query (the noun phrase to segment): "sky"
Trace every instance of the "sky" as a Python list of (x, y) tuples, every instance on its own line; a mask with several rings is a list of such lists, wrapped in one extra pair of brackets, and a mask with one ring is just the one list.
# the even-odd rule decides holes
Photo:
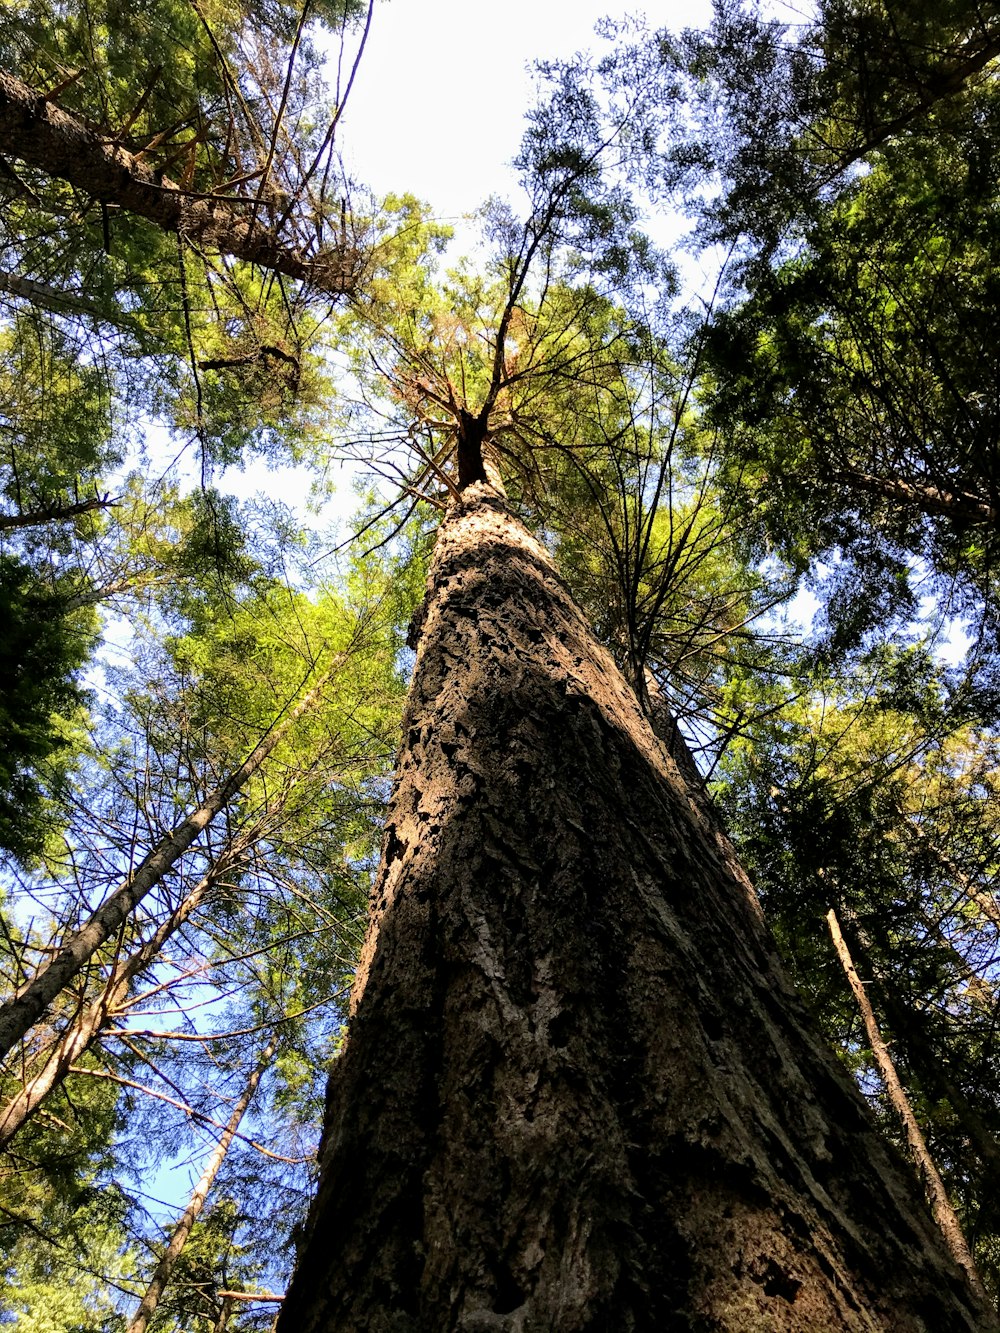
[[(566, 58), (583, 49), (597, 52), (607, 45), (594, 34), (594, 25), (601, 19), (639, 13), (635, 6), (609, 0), (509, 0), (495, 6), (470, 0), (380, 0), (376, 7), (366, 48), (344, 116), (341, 146), (352, 173), (379, 193), (409, 191), (430, 203), (437, 217), (448, 220), (472, 212), (492, 193), (510, 193), (515, 186), (507, 166), (517, 150), (535, 82), (528, 67), (536, 60)], [(650, 25), (680, 28), (707, 23), (711, 10), (709, 0), (677, 0), (645, 10)]]

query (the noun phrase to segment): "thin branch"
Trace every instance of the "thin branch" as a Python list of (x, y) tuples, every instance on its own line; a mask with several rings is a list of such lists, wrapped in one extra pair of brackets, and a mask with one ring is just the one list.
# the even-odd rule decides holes
[[(197, 1110), (184, 1101), (173, 1098), (164, 1093), (112, 1072), (74, 1065), (70, 1071), (76, 1074), (106, 1080), (142, 1093), (152, 1099), (161, 1101), (179, 1110), (186, 1116), (198, 1122), (219, 1130), (225, 1130), (225, 1124), (204, 1113)], [(311, 1156), (302, 1158), (290, 1158), (271, 1151), (251, 1138), (238, 1132), (235, 1136), (265, 1156), (288, 1165), (301, 1165), (306, 1162), (312, 1160)]]

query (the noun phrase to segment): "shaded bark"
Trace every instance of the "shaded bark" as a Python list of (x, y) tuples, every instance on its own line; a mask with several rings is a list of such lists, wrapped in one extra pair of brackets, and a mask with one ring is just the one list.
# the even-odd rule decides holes
[(193, 195), (143, 161), (141, 156), (103, 139), (83, 123), (10, 74), (0, 71), (0, 152), (61, 179), (106, 204), (111, 204), (210, 249), (296, 279), (301, 279), (334, 296), (353, 292), (357, 279), (358, 255), (344, 243), (336, 250), (312, 255), (287, 245), (274, 230), (255, 221), (252, 210), (253, 200), (247, 200), (245, 210), (238, 201)]
[(488, 482), (484, 452), (484, 445), (488, 436), (489, 404), (475, 416), (462, 406), (458, 410), (458, 425), (456, 446), (459, 490), (477, 482)]
[(453, 509), (439, 535), (368, 938), (358, 971), (349, 1038), (331, 1076), (317, 1200), (278, 1326), (283, 1333), (616, 1330), (944, 1333), (996, 1327), (928, 1218), (914, 1181), (880, 1137), (857, 1090), (808, 1028), (747, 883), (734, 874), (609, 655), (599, 647), (542, 550), (488, 486), (472, 485)]

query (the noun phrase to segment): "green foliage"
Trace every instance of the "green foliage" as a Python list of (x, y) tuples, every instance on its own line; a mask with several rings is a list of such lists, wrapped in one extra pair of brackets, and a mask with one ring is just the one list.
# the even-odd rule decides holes
[[(182, 439), (196, 439), (204, 463), (232, 464), (252, 452), (285, 457), (311, 451), (322, 431), (321, 400), (327, 372), (316, 346), (321, 313), (301, 288), (240, 263), (216, 260), (149, 222), (87, 197), (41, 171), (21, 165), (7, 167), (0, 189), (5, 204), (0, 232), (0, 269), (11, 275), (0, 290), (22, 320), (42, 309), (102, 386), (105, 408), (132, 419), (140, 412), (162, 416)], [(339, 205), (322, 198), (331, 148), (328, 129), (339, 108), (330, 108), (316, 41), (322, 30), (344, 31), (362, 12), (356, 0), (326, 0), (308, 10), (282, 1), (251, 5), (152, 0), (129, 6), (113, 4), (96, 17), (85, 5), (28, 0), (3, 7), (0, 34), (11, 71), (112, 142), (132, 152), (196, 197), (210, 195), (275, 231), (277, 246), (293, 250), (346, 245)], [(296, 125), (294, 145), (283, 142), (285, 120)]]
[[(574, 65), (546, 67), (550, 97), (531, 114), (520, 160), (526, 216), (495, 199), (483, 209), (481, 254), (444, 266), (448, 231), (411, 195), (343, 212), (324, 196), (330, 119), (313, 27), (299, 34), (300, 6), (145, 0), (127, 14), (25, 0), (0, 14), (0, 36), (21, 77), (194, 192), (238, 196), (288, 245), (319, 247), (364, 235), (361, 290), (334, 313), (306, 287), (207, 254), (22, 165), (3, 174), (0, 280), (0, 493), (7, 524), (1, 553), (0, 844), (32, 870), (12, 871), (1, 960), (9, 990), (272, 731), (308, 688), (320, 689), (259, 771), (65, 993), (2, 1073), (6, 1101), (160, 929), (171, 926), (4, 1162), (0, 1297), (24, 1330), (117, 1329), (163, 1238), (164, 1215), (143, 1212), (151, 1177), (180, 1155), (195, 1168), (210, 1151), (251, 1051), (276, 1031), (280, 1048), (156, 1317), (163, 1332), (219, 1326), (220, 1288), (280, 1284), (313, 1171), (324, 1071), (341, 1041), (345, 999), (360, 944), (402, 708), (405, 626), (419, 603), (435, 522), (460, 484), (458, 454), (475, 442), (543, 541), (647, 708), (654, 685), (721, 774), (720, 798), (807, 1001), (868, 1091), (873, 1071), (822, 918), (836, 906), (945, 1174), (989, 1271), (996, 1258), (1000, 1051), (995, 1041), (998, 659), (987, 633), (995, 627), (998, 392), (994, 379), (997, 103), (984, 51), (993, 21), (959, 0), (936, 9), (831, 0), (793, 42), (782, 25), (724, 3), (710, 32), (644, 40), (629, 25), (590, 85)], [(329, 544), (276, 502), (236, 503), (212, 472), (256, 455), (317, 465), (358, 457), (371, 468), (358, 540), (340, 569), (324, 556)], [(736, 281), (704, 321), (675, 311), (676, 274), (640, 229), (639, 188), (687, 190), (705, 238), (734, 246)], [(933, 644), (884, 636), (918, 614), (927, 571), (985, 630), (964, 678), (939, 666)], [(199, 453), (197, 486), (153, 473), (137, 435), (153, 419)], [(795, 650), (773, 612), (804, 576), (823, 598), (824, 639)], [(83, 676), (98, 627), (94, 604), (113, 598), (117, 616), (88, 736)], [(358, 5), (329, 0), (308, 12), (334, 29), (358, 17)], [(258, 1327), (270, 1312), (239, 1309), (230, 1327)]]
[[(151, 513), (142, 487), (130, 483), (108, 529), (110, 545), (139, 568), (144, 594), (131, 600), (130, 667), (104, 667), (91, 750), (78, 765), (65, 840), (49, 839), (46, 868), (18, 883), (2, 955), (7, 990), (82, 913), (114, 887), (157, 838), (227, 776), (309, 685), (326, 680), (311, 707), (178, 869), (83, 975), (12, 1062), (0, 1086), (0, 1105), (51, 1058), (44, 1049), (105, 993), (111, 974), (207, 875), (211, 882), (196, 912), (140, 973), (126, 1005), (117, 1002), (104, 1027), (125, 1030), (117, 1038), (103, 1033), (20, 1131), (4, 1198), (18, 1218), (42, 1220), (44, 1237), (19, 1222), (7, 1307), (32, 1308), (46, 1281), (65, 1285), (67, 1318), (77, 1289), (85, 1306), (102, 1282), (77, 1280), (75, 1264), (138, 1291), (149, 1275), (143, 1248), (152, 1228), (140, 1205), (152, 1174), (181, 1147), (201, 1154), (216, 1122), (228, 1118), (225, 1095), (243, 1039), (219, 1035), (273, 1027), (282, 1033), (282, 1055), (261, 1098), (259, 1139), (282, 1159), (263, 1159), (250, 1145), (239, 1145), (219, 1186), (235, 1203), (213, 1215), (217, 1243), (193, 1239), (188, 1272), (162, 1310), (164, 1329), (208, 1317), (195, 1298), (207, 1264), (213, 1287), (253, 1282), (266, 1242), (268, 1281), (283, 1282), (289, 1230), (304, 1212), (325, 1070), (337, 1040), (361, 931), (403, 692), (396, 664), (420, 575), (382, 558), (358, 559), (320, 583), (310, 572), (317, 551), (285, 511), (271, 503), (242, 506), (208, 489), (183, 499), (167, 489)], [(76, 1212), (44, 1212), (90, 1188), (112, 1164), (124, 1198), (114, 1254), (87, 1250), (74, 1229)], [(203, 1033), (206, 1045), (168, 1039), (174, 1026)], [(52, 617), (37, 625), (58, 638), (68, 619)], [(255, 1327), (256, 1311), (239, 1309), (233, 1326)], [(129, 1028), (163, 1030), (168, 1037), (127, 1037)]]
[[(71, 1098), (58, 1093), (46, 1114), (32, 1123), (19, 1145), (17, 1156), (0, 1162), (0, 1250), (4, 1255), (0, 1268), (0, 1323), (33, 1333), (119, 1333), (124, 1326), (114, 1291), (126, 1262), (128, 1200), (113, 1180), (113, 1157), (107, 1145), (119, 1121), (116, 1091), (104, 1082), (81, 1080)], [(8, 1075), (0, 1082), (5, 1098), (14, 1082)]]
[(714, 316), (706, 346), (710, 414), (725, 439), (729, 491), (746, 524), (800, 570), (816, 560), (845, 562), (847, 578), (869, 590), (868, 616), (831, 604), (833, 634), (845, 648), (860, 642), (867, 628), (913, 614), (913, 571), (931, 570), (959, 612), (977, 615), (984, 600), (993, 626), (996, 511), (996, 387), (989, 350), (997, 313), (995, 179), (988, 167), (997, 145), (997, 91), (990, 58), (1000, 30), (994, 13), (968, 4), (886, 6), (866, 0), (830, 0), (811, 22), (792, 29), (748, 6), (720, 4), (712, 29), (657, 46), (663, 72), (676, 71), (682, 112), (663, 111), (678, 135), (657, 166), (672, 184), (686, 186), (698, 211), (701, 238), (733, 247), (728, 307)]
[[(118, 1258), (113, 1240), (109, 1239), (92, 1244), (86, 1252), (86, 1267), (75, 1264), (72, 1259), (60, 1261), (50, 1248), (24, 1241), (10, 1254), (10, 1271), (16, 1271), (16, 1280), (9, 1284), (0, 1277), (0, 1296), (4, 1300), (6, 1312), (3, 1322), (21, 1333), (122, 1333), (126, 1325), (104, 1275), (116, 1270)], [(78, 1219), (78, 1225), (100, 1226), (99, 1219), (85, 1216)]]
[[(259, 1289), (258, 1278), (267, 1265), (264, 1247), (253, 1243), (248, 1236), (242, 1242), (236, 1237), (249, 1218), (241, 1215), (241, 1205), (223, 1193), (197, 1222), (180, 1256), (151, 1327), (164, 1333), (185, 1329), (214, 1329), (221, 1314), (221, 1302), (216, 1293), (219, 1288), (249, 1291)], [(236, 1326), (242, 1329), (270, 1326), (273, 1322), (273, 1307), (246, 1310)]]
[[(803, 997), (868, 1091), (879, 1087), (878, 1077), (826, 928), (825, 912), (834, 907), (935, 1156), (991, 1285), (999, 1280), (993, 1262), (997, 1216), (992, 1202), (1000, 1127), (995, 1078), (1000, 1054), (995, 1040), (996, 963), (1000, 946), (1000, 915), (993, 892), (998, 834), (994, 798), (1000, 755), (997, 739), (966, 719), (964, 690), (921, 644), (901, 649), (886, 644), (851, 662), (851, 675), (838, 679), (817, 673), (798, 697), (728, 748), (721, 796), (733, 833)], [(886, 1132), (899, 1138), (898, 1121), (886, 1105)]]
[(74, 751), (80, 740), (88, 695), (77, 679), (94, 635), (93, 612), (66, 613), (57, 587), (39, 587), (30, 567), (12, 557), (0, 555), (0, 622), (5, 628), (0, 640), (0, 838), (0, 847), (24, 863), (36, 858), (60, 821), (55, 802), (65, 787)]
[[(959, 584), (974, 601), (993, 597), (996, 388), (985, 355), (996, 313), (994, 203), (969, 166), (975, 155), (966, 139), (886, 148), (880, 160), (808, 233), (808, 253), (759, 282), (752, 300), (720, 319), (710, 345), (717, 382), (712, 408), (734, 442), (729, 464), (738, 479), (745, 509), (800, 560), (839, 549), (888, 591), (907, 558), (917, 557)], [(968, 125), (983, 148), (990, 122), (970, 109)]]
[(0, 328), (0, 484), (7, 512), (15, 515), (67, 504), (93, 488), (122, 459), (109, 441), (111, 406), (105, 376), (97, 365), (87, 364), (80, 356), (80, 346), (67, 330), (45, 318), (15, 311), (9, 325)]

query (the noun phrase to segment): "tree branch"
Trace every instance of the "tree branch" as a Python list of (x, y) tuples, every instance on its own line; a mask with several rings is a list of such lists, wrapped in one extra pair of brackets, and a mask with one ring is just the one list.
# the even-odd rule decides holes
[(118, 503), (109, 496), (96, 495), (91, 499), (69, 503), (56, 502), (38, 509), (11, 515), (0, 514), (0, 531), (4, 531), (40, 525), (52, 521), (64, 521), (92, 511), (105, 509)]
[(940, 70), (917, 82), (915, 90), (917, 94), (915, 102), (893, 118), (876, 124), (866, 135), (863, 141), (840, 155), (835, 169), (838, 174), (862, 159), (925, 114), (939, 101), (962, 91), (970, 79), (983, 70), (989, 63), (1000, 55), (1000, 33), (991, 30), (978, 48), (971, 39), (961, 50), (951, 64), (943, 64)]
[(334, 296), (353, 292), (358, 276), (358, 252), (341, 247), (309, 258), (304, 251), (285, 245), (273, 230), (243, 216), (240, 205), (245, 201), (194, 195), (142, 161), (140, 156), (106, 141), (77, 119), (10, 74), (0, 72), (0, 151), (63, 180), (103, 202), (144, 218), (197, 244), (296, 279), (301, 279)]
[(993, 525), (997, 523), (998, 513), (993, 505), (972, 493), (951, 491), (928, 483), (906, 481), (899, 478), (888, 478), (850, 469), (833, 471), (829, 474), (832, 481), (882, 496), (900, 505), (912, 504), (924, 513), (939, 515), (975, 524)]

